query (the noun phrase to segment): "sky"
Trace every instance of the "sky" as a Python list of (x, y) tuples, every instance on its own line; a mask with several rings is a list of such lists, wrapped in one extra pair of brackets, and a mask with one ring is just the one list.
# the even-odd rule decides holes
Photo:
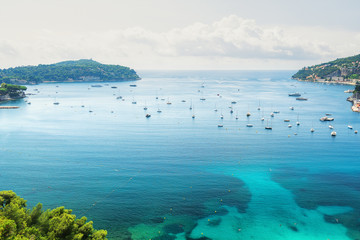
[(296, 69), (344, 57), (360, 54), (360, 0), (187, 0), (0, 0), (0, 68), (28, 65), (48, 64), (68, 60), (91, 59), (108, 64), (118, 64), (141, 70), (149, 69), (160, 70), (178, 69), (191, 70), (199, 69), (204, 70), (261, 70)]

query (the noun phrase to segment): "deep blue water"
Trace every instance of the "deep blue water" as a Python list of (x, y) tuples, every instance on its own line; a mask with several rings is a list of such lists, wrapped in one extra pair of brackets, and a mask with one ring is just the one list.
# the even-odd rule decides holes
[[(359, 135), (353, 133), (355, 129), (360, 129), (360, 115), (351, 111), (345, 90), (352, 87), (299, 82), (290, 79), (292, 71), (139, 71), (142, 80), (136, 82), (137, 87), (129, 87), (134, 82), (103, 83), (101, 88), (90, 87), (90, 83), (43, 84), (29, 87), (27, 92), (37, 93), (26, 99), (31, 105), (22, 100), (2, 104), (20, 106), (19, 110), (0, 110), (0, 178), (2, 190), (12, 189), (28, 201), (30, 207), (41, 201), (47, 209), (62, 206), (73, 209), (77, 216), (85, 215), (94, 222), (95, 227), (107, 229), (109, 239), (199, 239), (203, 237), (217, 239), (360, 239), (360, 186)], [(337, 134), (335, 138), (330, 136), (329, 123), (318, 121), (326, 113), (331, 113), (335, 120), (332, 124)], [(287, 95), (292, 92), (300, 92), (309, 101), (298, 101)], [(270, 115), (272, 111), (281, 111), (271, 119)], [(263, 129), (267, 124), (273, 127), (271, 131)], [(254, 124), (253, 128), (245, 127), (248, 123)], [(150, 118), (145, 118), (146, 113), (152, 114)], [(347, 129), (349, 124), (353, 126), (353, 130)], [(235, 113), (230, 113), (230, 105)], [(122, 96), (124, 101), (115, 98)], [(296, 127), (297, 119), (301, 124)]]

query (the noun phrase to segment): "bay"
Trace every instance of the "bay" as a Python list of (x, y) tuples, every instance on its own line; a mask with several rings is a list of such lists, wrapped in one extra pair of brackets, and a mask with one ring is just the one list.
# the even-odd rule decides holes
[[(107, 229), (109, 239), (199, 239), (204, 237), (214, 239), (359, 239), (360, 198), (358, 149), (360, 137), (353, 131), (360, 128), (360, 115), (350, 111), (351, 104), (346, 101), (348, 86), (320, 84), (291, 80), (292, 71), (139, 71), (142, 80), (135, 82), (136, 87), (129, 87), (133, 82), (101, 83), (102, 87), (91, 87), (91, 83), (43, 84), (29, 87), (28, 92), (35, 93), (27, 99), (2, 104), (20, 106), (19, 110), (0, 110), (1, 145), (0, 178), (2, 190), (11, 189), (27, 200), (30, 207), (41, 201), (47, 209), (62, 206), (72, 209), (77, 216), (85, 215), (94, 222), (95, 227)], [(332, 124), (338, 136), (330, 137), (329, 123), (318, 121), (326, 113), (331, 113), (335, 120)], [(309, 101), (297, 101), (287, 94), (300, 92)], [(271, 125), (273, 130), (264, 130), (265, 125)], [(271, 117), (273, 111), (281, 112)], [(354, 129), (348, 129), (349, 123)]]

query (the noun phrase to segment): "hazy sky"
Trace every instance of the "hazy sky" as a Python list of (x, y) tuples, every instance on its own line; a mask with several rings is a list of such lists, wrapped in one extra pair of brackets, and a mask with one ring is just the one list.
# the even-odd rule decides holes
[(120, 64), (136, 69), (296, 69), (313, 64), (360, 53), (360, 0), (354, 0), (197, 0), (0, 0), (0, 68), (4, 68), (22, 65), (36, 65), (83, 58), (92, 58), (103, 63)]

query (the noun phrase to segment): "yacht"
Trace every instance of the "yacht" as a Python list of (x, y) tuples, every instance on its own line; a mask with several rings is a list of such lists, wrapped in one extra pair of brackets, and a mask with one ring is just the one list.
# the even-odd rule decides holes
[(336, 132), (334, 131), (332, 131), (331, 134), (331, 136), (335, 137), (336, 136)]
[(246, 116), (249, 117), (251, 116), (251, 113), (249, 112), (247, 112)]
[(354, 128), (350, 125), (348, 125), (349, 130), (350, 129), (352, 129)]
[(292, 106), (288, 108), (291, 110), (294, 110), (294, 107)]
[(315, 131), (314, 128), (311, 128), (310, 131), (313, 132)]
[(335, 128), (331, 125), (329, 125), (329, 129), (332, 129)]

